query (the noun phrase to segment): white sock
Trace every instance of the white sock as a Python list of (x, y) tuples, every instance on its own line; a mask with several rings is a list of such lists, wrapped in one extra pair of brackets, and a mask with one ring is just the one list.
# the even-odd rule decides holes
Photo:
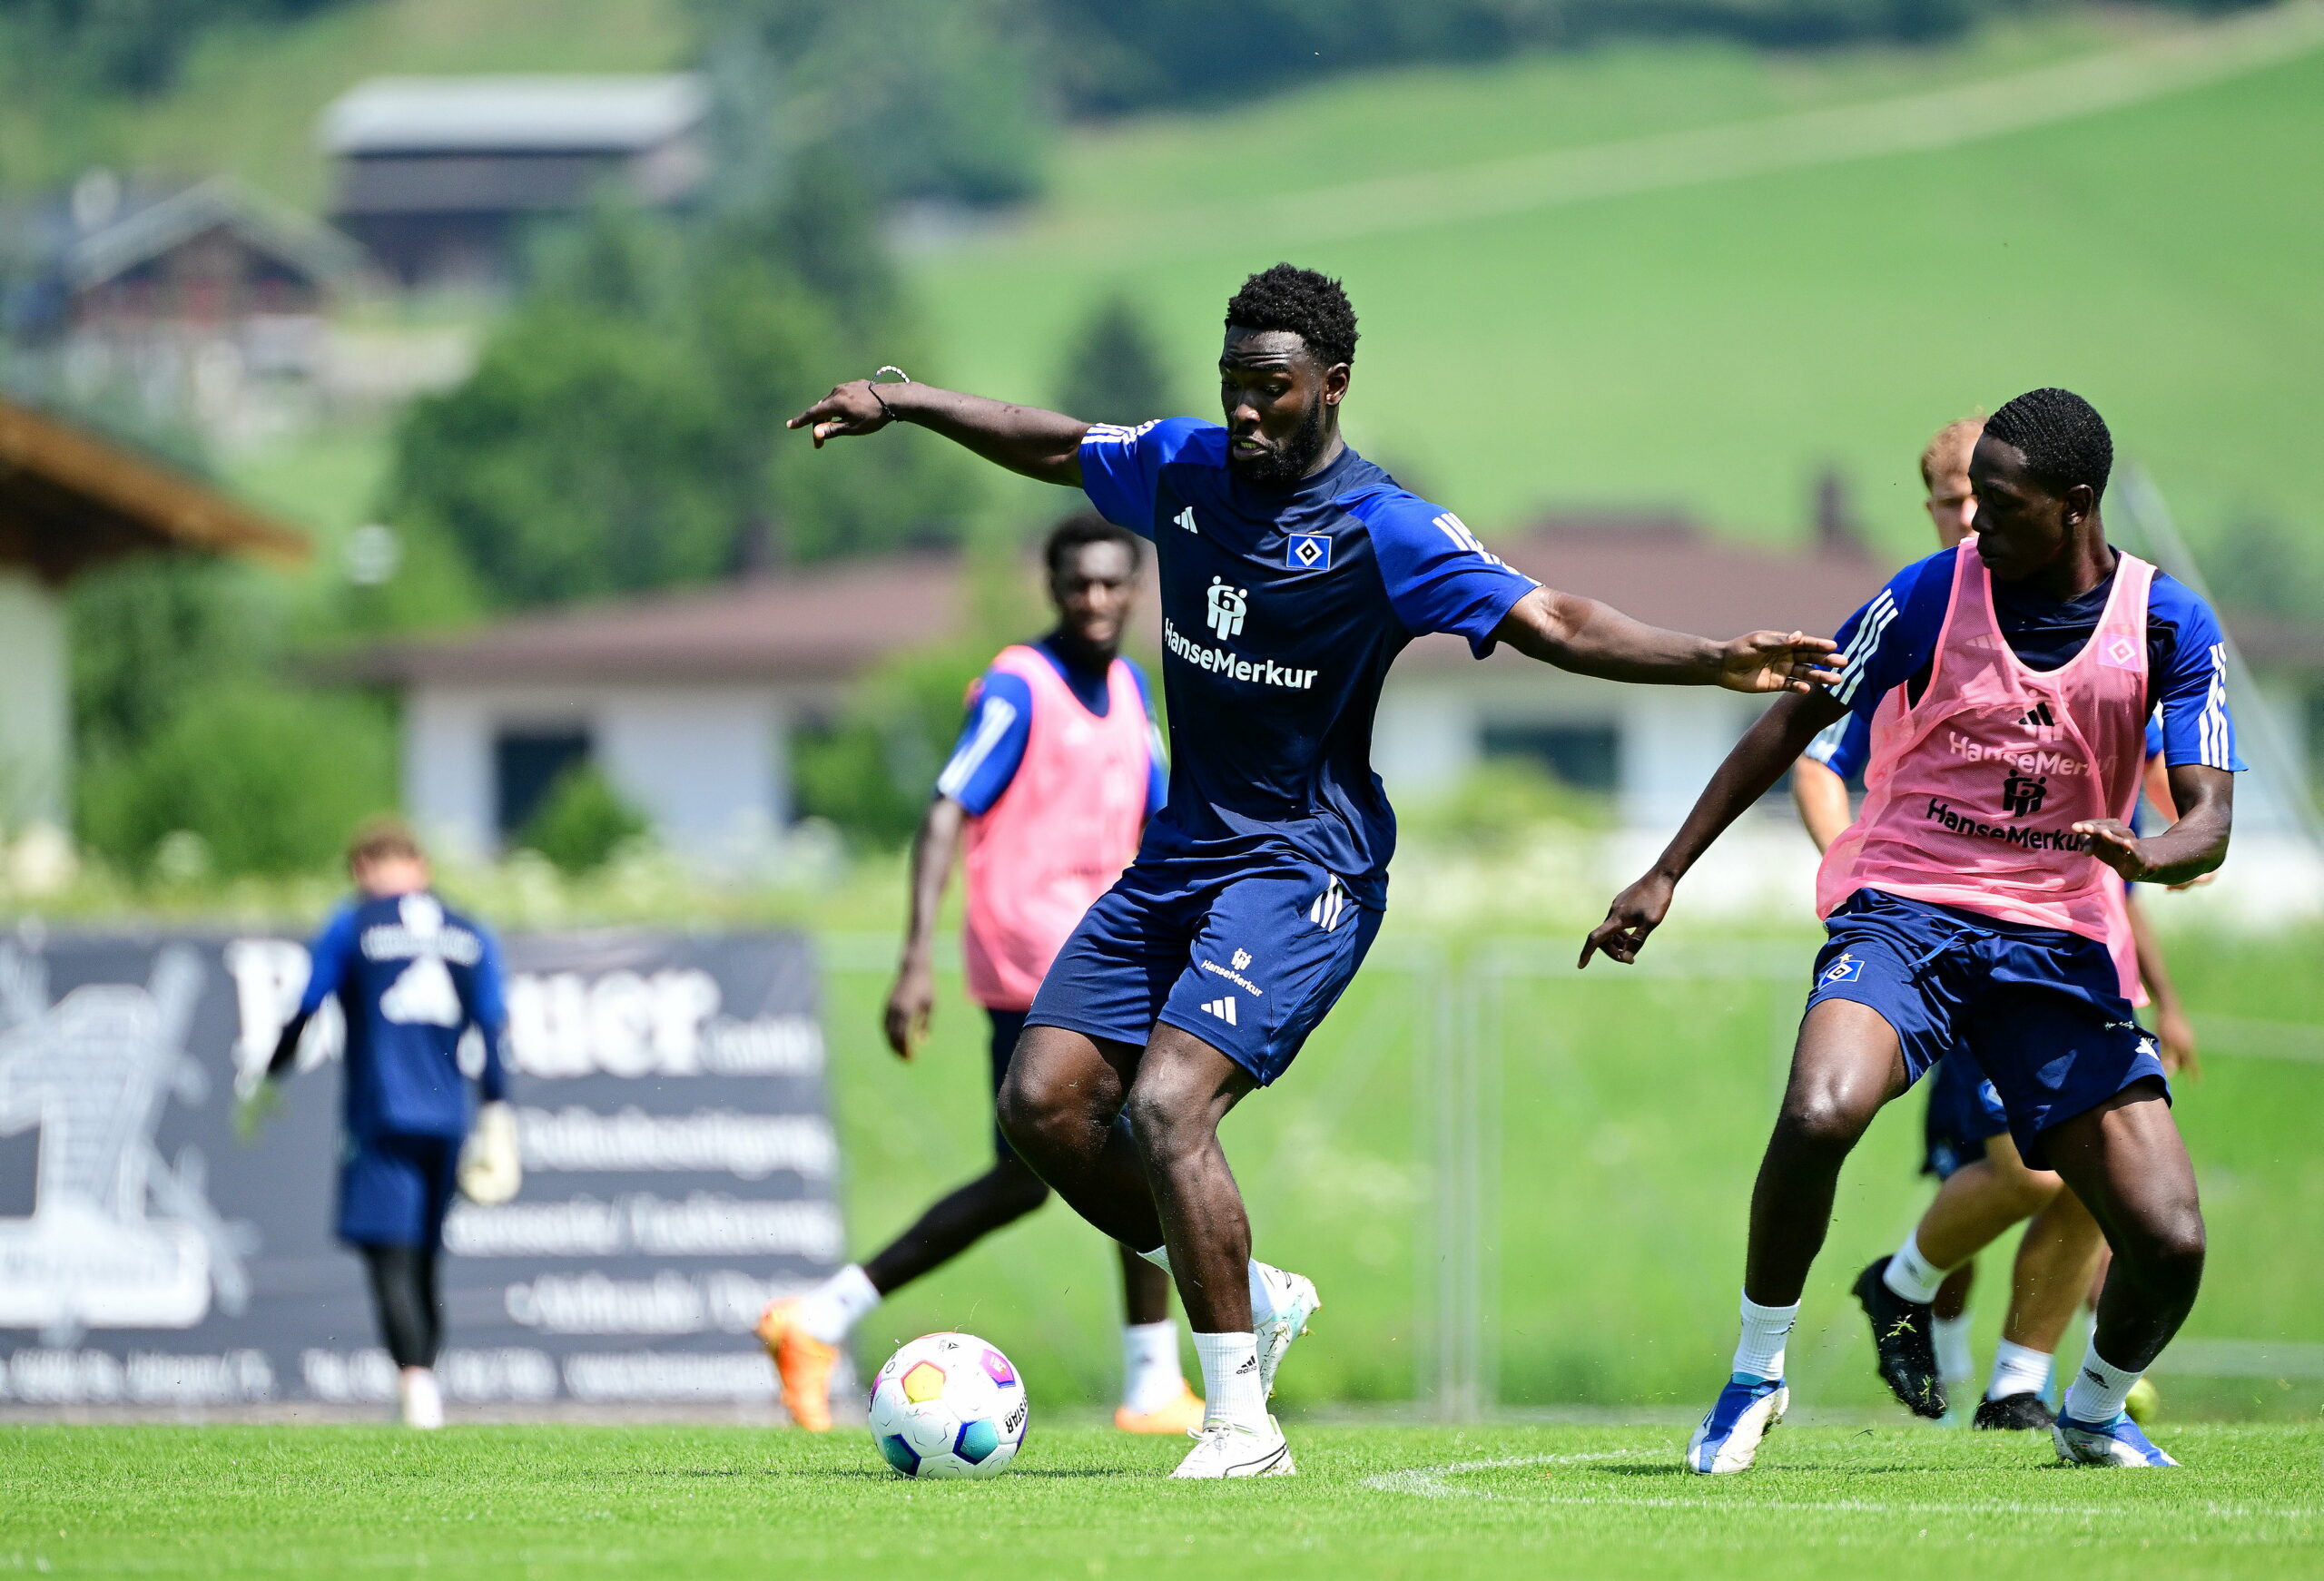
[(1961, 1317), (1953, 1319), (1936, 1317), (1932, 1323), (1934, 1347), (1940, 1375), (1947, 1385), (1966, 1385), (1973, 1381), (1975, 1370), (1970, 1341), (1970, 1319), (1965, 1311)]
[(1994, 1370), (1985, 1398), (1994, 1399), (2027, 1393), (2046, 1396), (2053, 1367), (2053, 1355), (2004, 1340), (1997, 1343)]
[[(1274, 1315), (1274, 1303), (1266, 1275), (1276, 1271), (1253, 1258), (1246, 1268), (1254, 1325), (1266, 1321)], [(1167, 1272), (1172, 1272), (1166, 1244), (1137, 1254)]]
[(442, 1401), (438, 1381), (431, 1369), (410, 1368), (400, 1370), (399, 1383), (402, 1419), (407, 1427), (423, 1429), (441, 1429), (444, 1422)]
[(2108, 1423), (2122, 1413), (2126, 1397), (2142, 1372), (2116, 1368), (2101, 1358), (2093, 1344), (2086, 1352), (2080, 1370), (2064, 1398), (2063, 1414), (2078, 1422), (2096, 1425)]
[(1924, 1304), (1933, 1301), (1947, 1271), (1936, 1267), (1924, 1256), (1918, 1245), (1915, 1232), (1908, 1234), (1896, 1253), (1888, 1262), (1883, 1278), (1887, 1289), (1907, 1301)]
[(1779, 1380), (1783, 1377), (1787, 1337), (1796, 1324), (1800, 1305), (1796, 1302), (1787, 1306), (1761, 1306), (1752, 1301), (1746, 1294), (1740, 1299), (1741, 1339), (1736, 1350), (1732, 1370), (1738, 1375), (1764, 1380)]
[(811, 1337), (827, 1345), (842, 1344), (854, 1325), (880, 1305), (882, 1298), (860, 1264), (849, 1264), (802, 1298), (797, 1316), (798, 1326)]
[(1265, 1399), (1261, 1382), (1255, 1332), (1192, 1334), (1204, 1378), (1206, 1424), (1223, 1423), (1265, 1431), (1267, 1421)]
[(1133, 1413), (1145, 1414), (1165, 1408), (1179, 1399), (1185, 1382), (1180, 1361), (1176, 1321), (1167, 1318), (1149, 1324), (1126, 1324), (1122, 1331), (1124, 1355), (1124, 1382), (1121, 1404)]

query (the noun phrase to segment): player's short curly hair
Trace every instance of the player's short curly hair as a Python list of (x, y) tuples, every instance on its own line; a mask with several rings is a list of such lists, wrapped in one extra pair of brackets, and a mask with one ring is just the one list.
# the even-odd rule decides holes
[(2112, 470), (2113, 449), (2110, 431), (2098, 412), (2083, 398), (2063, 388), (2045, 388), (2024, 393), (2003, 405), (1985, 423), (1984, 436), (2013, 446), (2024, 456), (2028, 470), (2039, 480), (2061, 491), (2080, 484), (2091, 486), (2094, 497), (2102, 496)]
[(1118, 543), (1128, 553), (1133, 571), (1142, 565), (1144, 541), (1136, 535), (1092, 511), (1081, 511), (1065, 517), (1054, 526), (1044, 541), (1042, 557), (1048, 574), (1053, 578), (1060, 574), (1068, 556), (1081, 547), (1100, 543)]
[(1356, 316), (1339, 280), (1284, 262), (1249, 276), (1227, 305), (1226, 325), (1229, 329), (1288, 331), (1299, 335), (1324, 367), (1352, 362), (1358, 337)]

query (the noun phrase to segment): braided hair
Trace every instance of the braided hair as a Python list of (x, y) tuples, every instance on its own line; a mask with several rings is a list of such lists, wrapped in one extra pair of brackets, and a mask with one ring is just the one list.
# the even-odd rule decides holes
[(2111, 471), (2114, 453), (2109, 429), (2098, 412), (2083, 398), (2063, 388), (2045, 388), (2021, 394), (2001, 407), (1984, 424), (1985, 436), (2013, 446), (2024, 457), (2028, 473), (2060, 493), (2078, 484), (2091, 486), (2094, 498), (2102, 496)]

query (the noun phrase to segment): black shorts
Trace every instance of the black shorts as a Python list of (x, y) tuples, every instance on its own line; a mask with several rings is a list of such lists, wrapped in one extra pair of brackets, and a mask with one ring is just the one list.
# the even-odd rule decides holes
[(999, 1126), (997, 1116), (997, 1098), (1007, 1074), (1015, 1046), (1025, 1026), (1028, 1011), (986, 1008), (990, 1024), (989, 1052), (991, 1090), (995, 1100), (993, 1132), (996, 1161), (1005, 1162), (1017, 1158), (1016, 1154)]

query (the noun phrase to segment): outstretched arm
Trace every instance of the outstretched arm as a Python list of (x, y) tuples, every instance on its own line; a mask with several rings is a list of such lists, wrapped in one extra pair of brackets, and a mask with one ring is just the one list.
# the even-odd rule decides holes
[(1840, 672), (1827, 663), (1837, 644), (1799, 633), (1755, 632), (1725, 643), (1648, 625), (1593, 600), (1541, 586), (1526, 594), (1512, 607), (1492, 636), (1533, 658), (1568, 671), (1622, 682), (1669, 684), (1714, 684), (1743, 692), (1808, 692), (1838, 680)]
[(1091, 425), (1060, 414), (910, 382), (888, 383), (857, 380), (843, 384), (786, 424), (788, 429), (808, 428), (817, 449), (832, 437), (872, 435), (893, 421), (911, 422), (952, 440), (986, 459), (1036, 480), (1068, 486), (1080, 486), (1079, 445)]
[(1733, 820), (1766, 794), (1821, 730), (1845, 712), (1840, 703), (1823, 692), (1779, 697), (1731, 750), (1650, 871), (1616, 898), (1605, 920), (1589, 934), (1578, 965), (1585, 967), (1596, 951), (1623, 964), (1632, 963), (1668, 910), (1676, 884)]

